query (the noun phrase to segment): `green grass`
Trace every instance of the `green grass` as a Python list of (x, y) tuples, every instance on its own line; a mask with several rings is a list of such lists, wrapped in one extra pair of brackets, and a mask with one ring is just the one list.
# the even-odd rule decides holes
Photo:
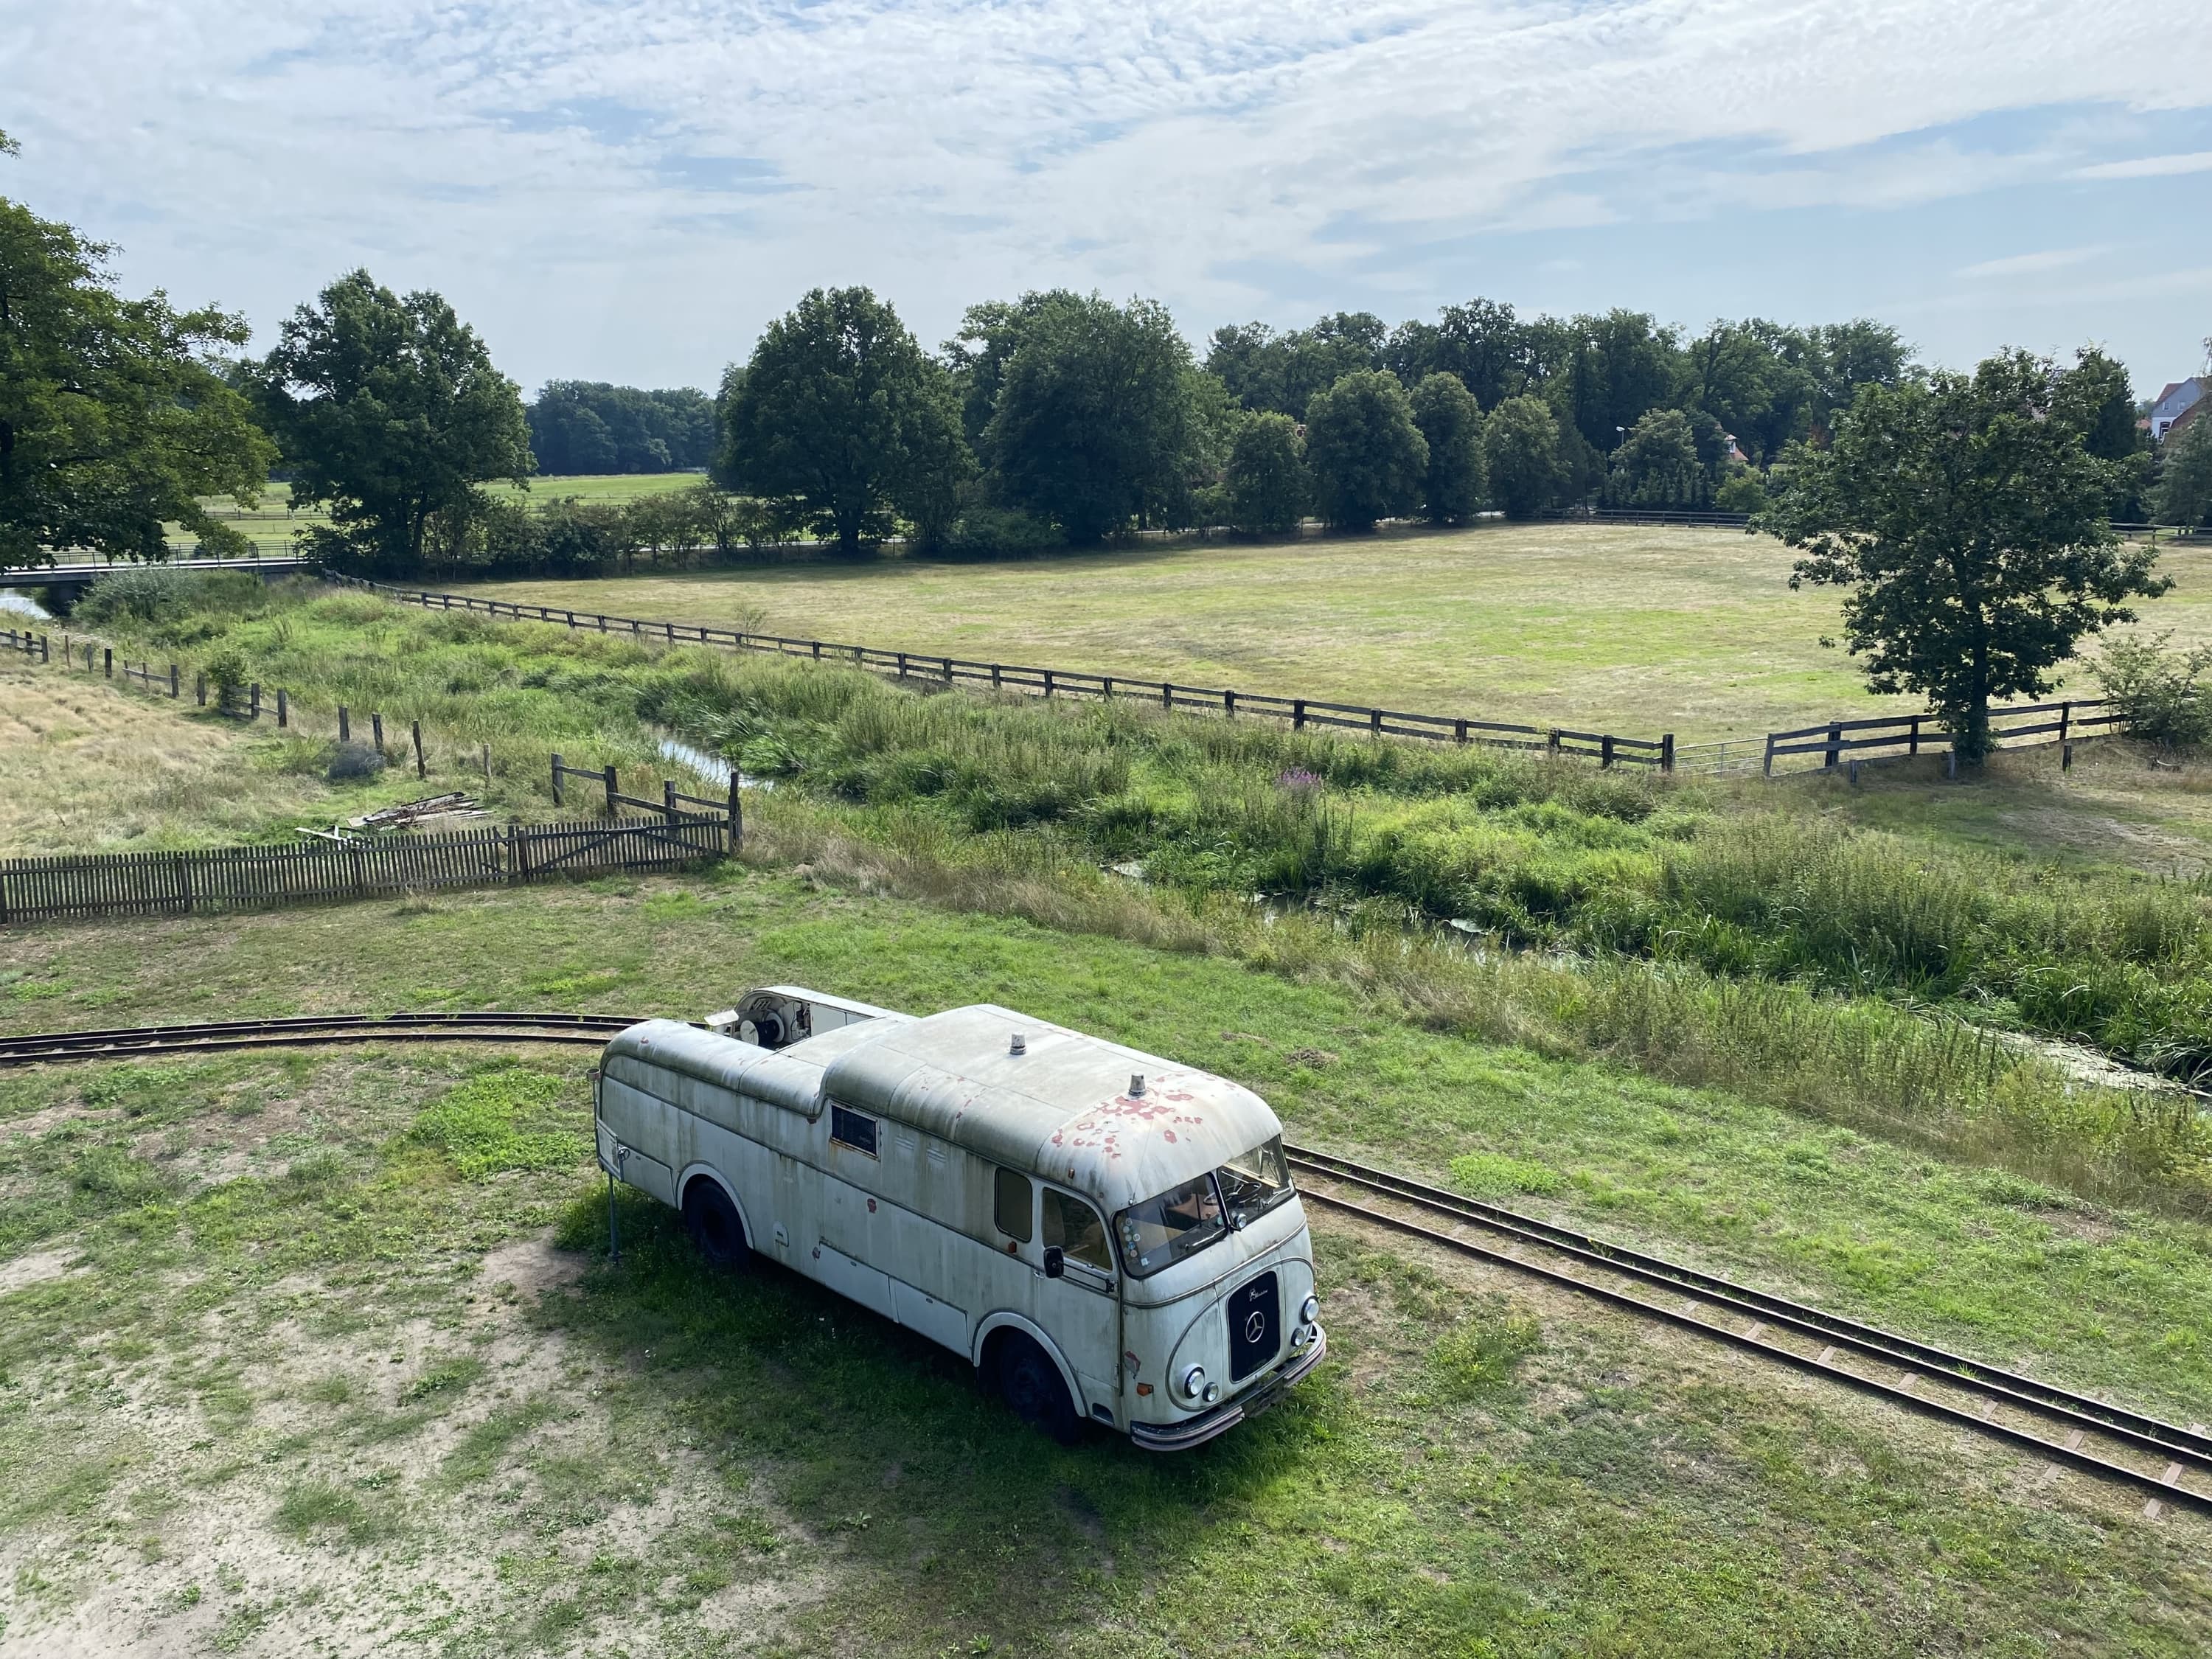
[[(0, 1073), (0, 1261), (60, 1245), (77, 1268), (9, 1294), (0, 1322), (0, 1613), (32, 1644), (64, 1619), (178, 1650), (233, 1638), (298, 1649), (330, 1627), (371, 1629), (385, 1651), (1158, 1652), (2183, 1653), (2212, 1638), (2202, 1523), (2069, 1477), (2043, 1486), (2036, 1462), (1492, 1274), (1324, 1225), (1319, 1245), (1335, 1359), (1286, 1406), (1193, 1456), (1157, 1460), (1109, 1441), (1068, 1451), (1015, 1429), (951, 1358), (778, 1272), (722, 1281), (702, 1271), (669, 1212), (626, 1196), (622, 1266), (604, 1259), (605, 1195), (587, 1163), (477, 1175), (414, 1127), (459, 1096), (477, 1117), (582, 1138), (585, 1054), (490, 1066), (470, 1053), (374, 1049)], [(1219, 1069), (1262, 1090), (1299, 1135), (1437, 1176), (1514, 1181), (1552, 1213), (2192, 1421), (2212, 1397), (2205, 1230), (1950, 1165), (1768, 1106), (1427, 1032), (1369, 999), (1195, 957), (735, 872), (711, 883), (637, 882), (247, 918), (63, 930), (21, 940), (18, 959), (53, 995), (0, 1003), (47, 1024), (183, 1018), (258, 989), (264, 1006), (540, 1003), (551, 983), (597, 975), (576, 1005), (694, 1014), (742, 984), (791, 979), (920, 1011), (985, 996)], [(550, 1277), (484, 1262), (551, 1227)]]
[[(1974, 1031), (1918, 1018), (1918, 1008), (2096, 1043), (2146, 1065), (2194, 1073), (2212, 1053), (2212, 922), (2202, 890), (2115, 871), (2060, 870), (1847, 823), (1843, 816), (1772, 811), (1759, 785), (1706, 786), (1516, 757), (1161, 715), (1135, 705), (1086, 708), (905, 693), (857, 672), (404, 610), (362, 597), (253, 588), (222, 605), (150, 625), (204, 647), (234, 647), (312, 706), (379, 702), (420, 715), (434, 733), (499, 732), (499, 772), (520, 784), (553, 747), (590, 763), (651, 754), (647, 726), (659, 722), (792, 786), (754, 816), (792, 827), (786, 844), (872, 843), (913, 890), (1059, 889), (1078, 927), (1152, 937), (1159, 929), (1296, 971), (1377, 978), (1434, 1019), (1483, 1036), (1638, 1057), (1662, 1075), (1751, 1087), (1881, 1133), (1899, 1133), (2099, 1196), (2202, 1193), (2207, 1166), (2206, 1132), (2187, 1103), (2086, 1093)], [(1404, 944), (1407, 920), (1453, 921), (1484, 937), (1492, 961)], [(1272, 929), (1244, 901), (1255, 891), (1305, 905), (1344, 936), (1322, 950), (1310, 927)], [(1122, 905), (1097, 867), (1135, 863), (1151, 888)], [(1527, 952), (1571, 952), (1588, 966), (1570, 970)]]
[[(534, 476), (524, 488), (499, 481), (486, 487), (490, 494), (533, 503), (570, 498), (593, 504), (620, 505), (643, 496), (684, 489), (702, 483), (704, 476), (695, 471), (654, 474)], [(228, 500), (214, 503), (212, 517), (231, 523), (264, 556), (290, 553), (295, 529), (328, 523), (327, 511), (319, 507), (291, 510), (289, 485), (279, 483), (266, 487), (252, 514), (284, 514), (281, 520), (236, 517), (240, 510)], [(196, 538), (178, 533), (172, 526), (172, 544), (180, 556), (189, 556), (197, 546)]]
[[(489, 596), (632, 616), (757, 628), (788, 635), (1429, 712), (1655, 737), (1671, 729), (1684, 742), (1748, 735), (1918, 705), (1869, 696), (1850, 657), (1817, 642), (1840, 631), (1834, 593), (1787, 586), (1792, 554), (1771, 538), (1682, 529), (1492, 524), (1465, 531), (1395, 530), (1371, 538), (1177, 544), (986, 565), (888, 559), (856, 566), (805, 564), (586, 581), (538, 580), (486, 584), (472, 591)], [(2212, 551), (2186, 548), (2163, 556), (2177, 590), (2142, 607), (2145, 622), (2187, 641), (2212, 641)], [(2094, 695), (2093, 680), (2080, 672), (2069, 678), (2075, 695)]]

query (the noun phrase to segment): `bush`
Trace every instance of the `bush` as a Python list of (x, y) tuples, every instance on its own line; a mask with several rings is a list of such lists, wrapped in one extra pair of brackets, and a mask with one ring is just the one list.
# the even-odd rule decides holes
[(250, 671), (244, 655), (234, 647), (220, 651), (209, 663), (205, 671), (210, 685), (215, 689), (216, 711), (228, 716), (242, 711)]
[(238, 572), (204, 572), (169, 565), (124, 566), (98, 578), (88, 586), (72, 613), (76, 620), (94, 627), (138, 625), (160, 629), (172, 629), (198, 612), (237, 613), (261, 598), (261, 584), (252, 574)]
[(1724, 482), (1715, 493), (1712, 506), (1718, 511), (1756, 514), (1765, 511), (1770, 504), (1767, 490), (1759, 473), (1747, 468), (1736, 472)]
[(337, 745), (326, 771), (326, 778), (331, 781), (350, 781), (374, 777), (383, 769), (385, 763), (382, 756), (372, 746), (354, 742), (347, 742)]
[(2094, 667), (2106, 694), (2126, 721), (2130, 734), (2167, 748), (2195, 748), (2212, 736), (2212, 705), (2197, 678), (2212, 662), (2212, 647), (2199, 647), (2180, 653), (2169, 648), (2170, 631), (2148, 639), (2119, 637), (2106, 643)]

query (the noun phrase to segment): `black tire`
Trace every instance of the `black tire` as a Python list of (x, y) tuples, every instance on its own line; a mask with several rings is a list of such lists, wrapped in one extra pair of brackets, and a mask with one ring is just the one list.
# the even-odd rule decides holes
[(742, 1270), (748, 1263), (750, 1255), (742, 1220), (728, 1194), (714, 1181), (702, 1177), (693, 1181), (684, 1194), (683, 1214), (687, 1232), (700, 1255), (714, 1268), (727, 1271)]
[(1077, 1444), (1083, 1427), (1060, 1370), (1034, 1340), (1018, 1332), (1009, 1332), (997, 1344), (995, 1381), (999, 1392), (1015, 1414), (1063, 1445)]

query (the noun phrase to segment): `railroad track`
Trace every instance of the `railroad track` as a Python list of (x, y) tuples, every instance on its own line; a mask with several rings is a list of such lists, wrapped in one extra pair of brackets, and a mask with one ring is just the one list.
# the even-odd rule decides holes
[(2051, 1462), (2050, 1479), (2062, 1465), (2133, 1486), (2150, 1493), (2147, 1513), (2169, 1502), (2212, 1512), (2212, 1437), (2203, 1424), (2180, 1426), (1534, 1218), (1312, 1149), (1285, 1146), (1304, 1200), (1576, 1290), (1622, 1308), (2033, 1451)]
[(423, 1041), (523, 1041), (599, 1045), (636, 1021), (632, 1017), (493, 1010), (412, 1014), (308, 1016), (202, 1023), (171, 1026), (46, 1033), (0, 1038), (0, 1066), (55, 1060), (364, 1042)]
[[(2212, 1513), (2212, 1436), (2203, 1424), (2185, 1428), (1548, 1222), (1311, 1148), (1285, 1148), (1306, 1200), (1583, 1292), (1619, 1307), (2029, 1450), (2058, 1468), (2071, 1468), (2148, 1491), (2151, 1505), (2173, 1502)], [(489, 1010), (411, 1014), (307, 1016), (0, 1036), (0, 1066), (361, 1042), (440, 1041), (557, 1042), (597, 1046), (637, 1021), (629, 1016)]]

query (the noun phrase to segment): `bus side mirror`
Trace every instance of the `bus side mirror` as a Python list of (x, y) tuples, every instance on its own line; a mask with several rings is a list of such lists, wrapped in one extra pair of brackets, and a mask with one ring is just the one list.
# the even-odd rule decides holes
[(1043, 1251), (1043, 1261), (1042, 1269), (1045, 1276), (1049, 1279), (1060, 1279), (1065, 1276), (1065, 1258), (1062, 1246), (1046, 1246)]

